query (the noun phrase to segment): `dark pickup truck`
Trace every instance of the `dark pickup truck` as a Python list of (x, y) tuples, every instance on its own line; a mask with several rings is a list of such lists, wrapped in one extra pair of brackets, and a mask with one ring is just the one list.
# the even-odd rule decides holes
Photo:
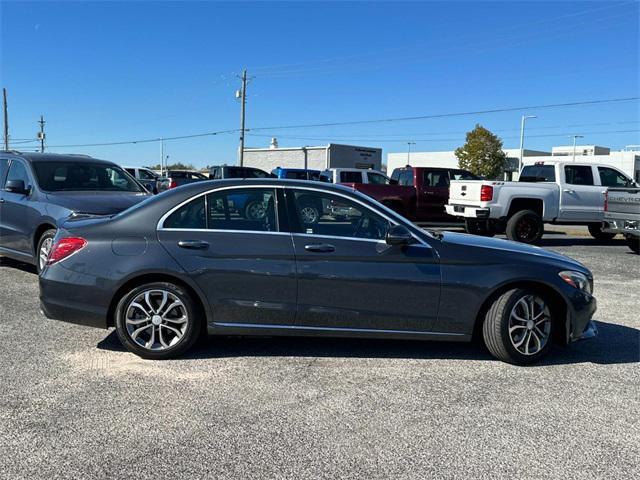
[(394, 170), (391, 176), (392, 183), (388, 185), (382, 184), (361, 184), (353, 183), (345, 184), (362, 193), (374, 198), (386, 206), (415, 222), (460, 222), (457, 218), (446, 214), (444, 206), (448, 203), (449, 193), (449, 185), (451, 180), (476, 180), (480, 178), (471, 173), (460, 169), (405, 166)]

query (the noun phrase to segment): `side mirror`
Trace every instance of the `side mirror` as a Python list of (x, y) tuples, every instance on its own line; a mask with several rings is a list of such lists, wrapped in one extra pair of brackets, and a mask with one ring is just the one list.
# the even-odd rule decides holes
[(30, 188), (25, 187), (24, 180), (8, 180), (5, 185), (5, 190), (9, 192), (27, 195), (30, 193)]
[(414, 239), (410, 231), (405, 227), (401, 225), (395, 225), (390, 228), (387, 233), (385, 240), (388, 245), (408, 245), (412, 243)]

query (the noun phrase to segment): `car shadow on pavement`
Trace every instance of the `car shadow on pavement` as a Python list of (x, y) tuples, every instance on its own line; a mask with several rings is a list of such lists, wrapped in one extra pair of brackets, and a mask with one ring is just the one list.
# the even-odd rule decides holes
[[(348, 358), (429, 359), (474, 360), (494, 360), (480, 342), (464, 343), (432, 342), (428, 341), (307, 337), (266, 337), (252, 336), (242, 337), (212, 336), (201, 341), (191, 350), (179, 359), (195, 359), (241, 357), (325, 357)], [(640, 330), (620, 325), (602, 322), (596, 322), (600, 335), (594, 339), (580, 342), (565, 347), (555, 346), (548, 356), (536, 366), (582, 363), (611, 364), (635, 363), (640, 361)], [(96, 345), (100, 349), (125, 352), (114, 331)]]
[(9, 267), (21, 270), (30, 273), (37, 274), (37, 270), (35, 266), (27, 263), (22, 262), (12, 259), (5, 257), (0, 257), (0, 267)]

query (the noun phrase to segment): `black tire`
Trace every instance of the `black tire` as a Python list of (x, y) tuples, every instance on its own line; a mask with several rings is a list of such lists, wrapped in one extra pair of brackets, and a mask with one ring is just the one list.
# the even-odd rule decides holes
[(493, 237), (496, 232), (492, 229), (490, 224), (486, 221), (480, 221), (472, 219), (465, 219), (465, 231), (470, 234), (489, 237)]
[[(498, 359), (511, 364), (524, 365), (536, 362), (547, 353), (552, 343), (556, 319), (553, 318), (554, 313), (547, 299), (538, 292), (522, 289), (512, 289), (499, 296), (491, 305), (485, 316), (482, 328), (484, 342), (490, 353)], [(522, 300), (526, 302), (532, 296), (536, 297), (543, 301), (546, 306), (545, 318), (549, 319), (542, 328), (547, 329), (544, 344), (536, 351), (532, 348), (530, 354), (526, 354), (518, 350), (515, 345), (517, 342), (512, 339), (510, 332), (510, 322), (512, 313), (517, 304)], [(518, 332), (524, 331), (523, 336), (529, 335), (529, 341), (533, 340), (533, 334), (529, 332), (529, 328), (525, 326), (513, 331)], [(542, 338), (537, 335), (534, 330), (535, 338)], [(525, 350), (529, 351), (529, 345)], [(534, 341), (532, 346), (536, 346)]]
[(607, 242), (612, 240), (616, 235), (615, 233), (602, 232), (602, 224), (598, 223), (593, 223), (588, 225), (588, 230), (590, 234), (594, 239)]
[(640, 254), (640, 237), (630, 235), (626, 237), (626, 241), (629, 248), (636, 254)]
[(508, 220), (505, 231), (507, 238), (514, 241), (529, 244), (535, 244), (542, 238), (544, 231), (544, 224), (540, 215), (531, 210), (523, 210), (517, 212)]
[[(36, 248), (35, 254), (36, 266), (38, 274), (42, 271), (45, 265), (45, 259), (41, 259), (41, 255), (45, 254), (42, 251), (44, 245), (48, 245), (52, 246), (53, 239), (56, 233), (56, 229), (47, 229), (41, 236), (38, 241)], [(49, 249), (50, 252), (50, 246)], [(48, 257), (48, 251), (47, 254)]]
[[(138, 286), (127, 293), (119, 300), (115, 313), (115, 325), (117, 334), (121, 342), (126, 349), (142, 358), (160, 360), (174, 358), (182, 354), (192, 347), (202, 333), (202, 322), (200, 310), (191, 295), (183, 287), (167, 282), (154, 282)], [(149, 291), (160, 292), (167, 292), (174, 297), (169, 299), (173, 303), (177, 298), (183, 305), (163, 312), (168, 319), (170, 311), (173, 315), (184, 313), (187, 319), (184, 323), (184, 329), (175, 320), (158, 320), (163, 325), (167, 325), (165, 329), (155, 323), (155, 316), (148, 315), (149, 321), (133, 319), (140, 325), (132, 326), (127, 323), (127, 310), (141, 315), (141, 310), (132, 307), (133, 300)], [(162, 313), (158, 300), (159, 294), (155, 293), (151, 298), (151, 307), (155, 306), (158, 312)], [(162, 339), (164, 335), (168, 335), (168, 346), (161, 345), (154, 349), (154, 345)], [(147, 338), (147, 343), (154, 341), (150, 349), (136, 342), (138, 336), (142, 342)], [(145, 325), (153, 330), (153, 338), (149, 328), (139, 333), (135, 340), (133, 336), (135, 329), (143, 329)], [(168, 327), (181, 331), (182, 335), (176, 340), (177, 336)], [(145, 302), (142, 306), (148, 310), (149, 304)], [(168, 300), (165, 308), (171, 305)], [(157, 331), (158, 340), (154, 340)], [(167, 333), (161, 334), (161, 330)]]

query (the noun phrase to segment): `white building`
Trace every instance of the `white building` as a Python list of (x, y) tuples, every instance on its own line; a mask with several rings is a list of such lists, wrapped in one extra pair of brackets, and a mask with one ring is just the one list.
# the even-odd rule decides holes
[[(577, 156), (610, 155), (610, 148), (593, 145), (576, 145), (575, 150), (575, 155)], [(552, 147), (552, 156), (573, 156), (574, 152), (574, 148), (571, 144), (571, 146), (562, 146)]]
[(378, 148), (335, 144), (329, 144), (325, 146), (279, 147), (276, 139), (273, 139), (269, 148), (244, 148), (244, 165), (261, 169), (268, 172), (277, 167), (322, 170), (329, 168), (345, 168), (380, 169), (382, 161), (382, 150)]
[[(594, 146), (576, 146), (576, 161), (609, 165), (617, 168), (625, 173), (640, 183), (640, 150), (618, 151), (611, 152), (609, 148)], [(427, 166), (453, 168), (458, 168), (458, 160), (453, 150), (444, 152), (411, 152), (409, 161), (407, 152), (399, 153), (388, 153), (387, 158), (387, 171), (390, 175), (393, 169), (410, 164), (414, 166)], [(520, 154), (519, 149), (504, 149), (509, 161), (506, 177), (514, 180), (518, 179), (517, 167)], [(523, 157), (528, 161), (547, 161), (552, 153), (525, 149)], [(568, 147), (553, 147), (552, 152), (554, 157), (561, 156), (567, 156), (566, 149), (570, 148), (570, 156), (573, 156), (573, 146)], [(594, 154), (589, 152), (599, 152)], [(601, 154), (604, 150), (605, 154)]]

